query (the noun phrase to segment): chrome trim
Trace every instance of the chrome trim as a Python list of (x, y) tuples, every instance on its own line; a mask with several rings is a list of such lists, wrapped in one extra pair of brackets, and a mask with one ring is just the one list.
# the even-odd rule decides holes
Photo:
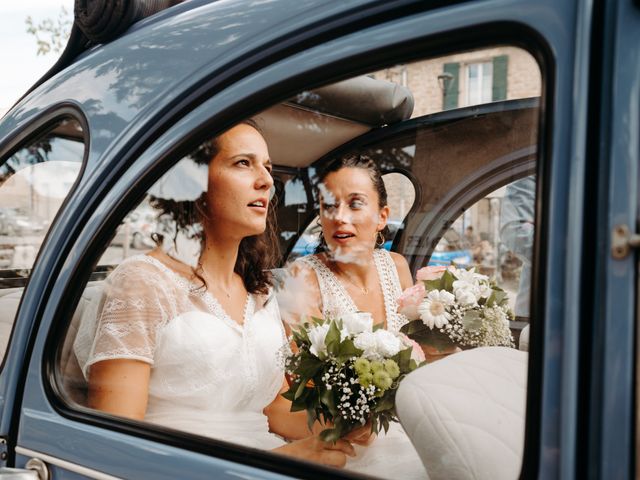
[(31, 458), (38, 458), (47, 463), (67, 470), (76, 473), (98, 480), (124, 480), (119, 477), (112, 476), (83, 466), (54, 457), (50, 456), (46, 454), (18, 446), (16, 446), (15, 451), (18, 454)]

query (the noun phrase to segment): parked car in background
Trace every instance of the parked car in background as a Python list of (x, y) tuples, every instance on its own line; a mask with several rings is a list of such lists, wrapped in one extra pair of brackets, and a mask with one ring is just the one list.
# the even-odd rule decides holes
[(19, 235), (36, 235), (44, 232), (45, 223), (37, 220), (25, 214), (16, 208), (4, 207), (0, 207), (0, 235), (12, 236)]
[[(0, 263), (0, 439), (0, 466), (16, 468), (18, 475), (54, 479), (362, 478), (352, 471), (331, 469), (219, 439), (106, 414), (87, 403), (87, 383), (72, 349), (82, 316), (96, 314), (104, 280), (125, 256), (107, 255), (111, 247), (140, 232), (136, 246), (148, 247), (150, 215), (135, 212), (151, 198), (154, 186), (204, 142), (248, 117), (259, 123), (272, 159), (281, 266), (312, 249), (315, 232), (314, 180), (335, 157), (356, 151), (370, 156), (385, 174), (399, 174), (404, 181), (388, 191), (402, 218), (385, 247), (406, 257), (412, 275), (424, 265), (448, 261), (464, 267), (469, 250), (447, 236), (452, 225), (465, 214), (500, 241), (496, 192), (528, 176), (536, 179), (529, 312), (521, 321), (530, 324), (529, 353), (507, 350), (524, 361), (493, 363), (476, 376), (478, 362), (442, 379), (452, 396), (438, 398), (428, 389), (421, 393), (447, 422), (424, 425), (425, 414), (406, 428), (431, 478), (635, 478), (639, 469), (638, 360), (638, 208), (640, 145), (640, 6), (637, 1), (515, 0), (440, 1), (390, 0), (241, 2), (190, 0), (141, 19), (143, 2), (86, 1), (95, 15), (78, 15), (66, 50), (57, 65), (0, 120), (0, 207), (30, 205), (27, 218), (54, 218), (18, 267)], [(41, 203), (27, 175), (15, 175), (32, 165), (48, 164), (47, 185), (61, 187), (56, 203)], [(116, 24), (117, 8), (136, 24)], [(258, 364), (247, 373), (247, 389), (260, 370)], [(454, 428), (464, 441), (449, 442), (448, 428)], [(188, 239), (172, 255), (189, 256)], [(2, 227), (5, 233), (19, 225), (15, 218)], [(518, 408), (501, 408), (502, 402), (515, 399)], [(511, 292), (523, 292), (511, 277)], [(176, 357), (175, 368), (189, 368)], [(97, 26), (82, 23), (98, 17)]]
[(149, 207), (142, 209), (137, 209), (127, 215), (122, 223), (118, 228), (112, 242), (113, 245), (128, 245), (132, 248), (139, 250), (152, 248), (156, 245), (152, 238), (152, 234), (155, 233), (157, 212)]

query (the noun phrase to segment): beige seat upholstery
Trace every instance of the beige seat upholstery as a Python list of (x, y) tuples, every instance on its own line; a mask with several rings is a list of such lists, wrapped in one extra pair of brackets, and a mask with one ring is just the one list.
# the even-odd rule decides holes
[[(101, 282), (91, 282), (84, 291), (72, 319), (64, 341), (60, 355), (60, 378), (64, 391), (72, 401), (82, 405), (86, 405), (86, 384), (73, 350), (73, 343), (75, 339), (82, 314), (90, 303), (98, 298), (101, 294)], [(24, 288), (0, 289), (0, 360), (4, 356), (22, 294)]]
[(431, 480), (448, 479), (471, 479), (512, 480), (519, 476), (523, 452), (526, 394), (527, 353), (514, 349), (502, 347), (483, 347), (455, 354), (421, 368), (408, 375), (400, 385), (396, 399), (397, 412), (402, 424), (417, 450), (423, 462)]
[(13, 325), (23, 290), (20, 286), (19, 288), (0, 289), (0, 361), (4, 356), (7, 348)]
[(523, 329), (520, 334), (518, 346), (519, 350), (521, 350), (526, 352), (530, 351), (529, 350), (530, 325), (526, 325)]
[(102, 290), (101, 282), (90, 282), (84, 290), (73, 316), (60, 353), (59, 369), (62, 386), (69, 399), (80, 405), (86, 405), (87, 385), (76, 357), (73, 350), (73, 344), (75, 340), (82, 316), (85, 311), (90, 304), (95, 301), (100, 301)]

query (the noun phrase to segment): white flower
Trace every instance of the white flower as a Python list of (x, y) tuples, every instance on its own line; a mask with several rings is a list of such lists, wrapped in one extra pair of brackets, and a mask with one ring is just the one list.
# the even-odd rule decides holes
[(355, 312), (342, 316), (343, 327), (352, 335), (357, 335), (363, 332), (371, 332), (373, 327), (373, 319), (371, 313), (367, 312)]
[(391, 357), (397, 354), (402, 348), (402, 343), (400, 339), (394, 334), (384, 329), (380, 329), (374, 332), (377, 345), (377, 350), (378, 354), (386, 358)]
[(325, 339), (327, 334), (329, 330), (329, 324), (322, 324), (310, 328), (307, 334), (309, 339), (311, 343), (310, 352), (318, 357), (322, 354), (326, 353), (326, 348)]
[(436, 326), (436, 327), (440, 328), (449, 322), (451, 318), (450, 314), (446, 311), (446, 307), (454, 303), (455, 299), (454, 295), (445, 290), (432, 290), (427, 295), (424, 301), (419, 307), (418, 309), (420, 317), (425, 325), (432, 329)]
[(492, 288), (487, 284), (482, 282), (479, 286), (479, 296), (482, 298), (489, 298), (493, 292)]
[(463, 306), (473, 306), (477, 305), (477, 299), (475, 293), (470, 289), (461, 289), (463, 288), (455, 290), (455, 296), (458, 302)]
[(349, 331), (343, 326), (343, 327), (340, 331), (340, 342), (341, 342), (350, 337), (351, 335)]
[(475, 267), (468, 270), (464, 269), (457, 269), (455, 273), (456, 278), (461, 281), (476, 285), (483, 281), (488, 281), (488, 276), (476, 273), (475, 272)]
[(369, 331), (365, 331), (357, 335), (354, 340), (354, 344), (357, 349), (363, 350), (363, 357), (370, 359), (378, 359), (379, 357), (377, 350), (377, 338), (374, 333)]

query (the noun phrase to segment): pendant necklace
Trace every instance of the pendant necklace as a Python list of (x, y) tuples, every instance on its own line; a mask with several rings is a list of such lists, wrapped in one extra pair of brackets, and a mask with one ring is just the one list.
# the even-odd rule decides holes
[(338, 267), (337, 263), (334, 262), (335, 267), (337, 271), (343, 275), (343, 276), (347, 281), (347, 282), (358, 289), (365, 295), (369, 294), (369, 290), (367, 286), (365, 285), (359, 285), (352, 281), (349, 275), (341, 269)]

